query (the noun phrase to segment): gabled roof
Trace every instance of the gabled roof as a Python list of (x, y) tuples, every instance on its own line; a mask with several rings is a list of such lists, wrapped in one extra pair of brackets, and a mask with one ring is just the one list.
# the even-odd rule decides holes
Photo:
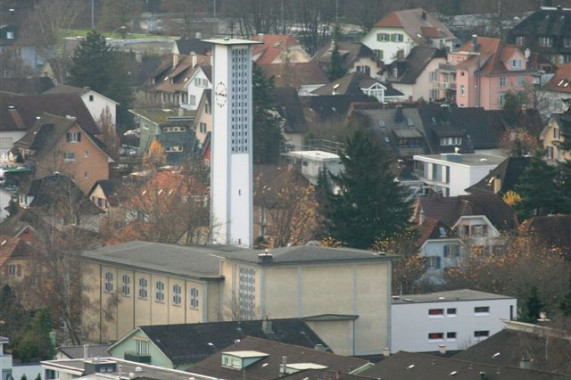
[[(503, 73), (515, 73), (507, 69), (506, 64), (511, 56), (518, 51), (523, 57), (523, 53), (518, 46), (506, 44), (497, 38), (484, 37), (478, 36), (476, 49), (473, 49), (473, 40), (469, 41), (458, 49), (458, 52), (476, 53), (465, 61), (458, 64), (457, 68), (469, 67), (475, 65), (480, 65), (479, 72), (483, 75), (489, 75)], [(530, 64), (525, 70), (520, 70), (514, 72), (524, 74), (534, 71)]]
[(61, 346), (57, 347), (57, 351), (58, 351), (70, 359), (80, 359), (84, 357), (85, 349), (87, 349), (88, 358), (97, 357), (109, 357), (109, 352), (107, 351), (108, 345), (78, 345), (76, 346)]
[(503, 196), (508, 191), (513, 191), (518, 183), (519, 185), (519, 179), (529, 164), (531, 157), (508, 157), (481, 180), (474, 185), (466, 189), (466, 191), (473, 194), (486, 193), (494, 193), (494, 187), (493, 180), (498, 177), (501, 181), (501, 188), (498, 195)]
[(435, 38), (430, 36), (436, 35), (447, 40), (455, 40), (456, 38), (446, 25), (440, 21), (437, 17), (421, 8), (412, 9), (397, 11), (393, 11), (376, 23), (373, 28), (380, 27), (403, 28), (408, 35), (414, 40), (416, 44), (422, 44), (424, 38)]
[(304, 85), (323, 85), (329, 82), (326, 73), (314, 62), (304, 62), (302, 63), (272, 64), (258, 64), (265, 76), (269, 78), (274, 77), (274, 82), (276, 87), (294, 87), (298, 89)]
[(555, 52), (563, 47), (562, 43), (558, 46), (556, 42), (550, 47), (539, 46), (538, 39), (539, 36), (546, 36), (555, 37), (557, 41), (562, 41), (564, 37), (571, 37), (571, 8), (547, 7), (541, 7), (523, 20), (508, 32), (508, 40), (514, 43), (517, 36), (526, 36), (525, 45), (529, 47), (533, 50), (545, 53), (551, 52)]
[(210, 65), (211, 57), (206, 55), (196, 55), (191, 54), (187, 55), (180, 55), (178, 63), (174, 68), (172, 57), (167, 59), (160, 64), (153, 75), (155, 83), (147, 86), (147, 91), (154, 91), (172, 93), (184, 91), (189, 80), (198, 69), (204, 65)]
[[(404, 84), (415, 84), (418, 77), (421, 75), (425, 68), (432, 60), (437, 58), (446, 59), (446, 51), (432, 47), (426, 46), (415, 46), (411, 51), (404, 61), (405, 63), (405, 68), (403, 73), (398, 76), (400, 77), (393, 79), (389, 79), (390, 82)], [(391, 69), (389, 67), (389, 74)]]
[(115, 207), (119, 205), (119, 199), (124, 198), (125, 194), (122, 188), (122, 182), (119, 180), (97, 180), (87, 194), (90, 199), (93, 191), (99, 186), (104, 194), (110, 206)]
[(375, 84), (378, 84), (385, 87), (382, 83), (361, 72), (355, 71), (356, 72), (349, 73), (338, 79), (328, 84), (313, 91), (312, 93), (316, 95), (335, 95), (339, 94), (348, 95), (362, 95), (363, 93), (362, 88), (368, 88)]
[[(360, 375), (374, 378), (408, 380), (439, 380), (443, 379), (468, 380), (480, 379), (491, 380), (563, 380), (564, 376), (539, 371), (502, 366), (491, 363), (479, 363), (472, 361), (418, 353), (412, 353), (401, 351), (383, 360)], [(487, 338), (485, 342), (492, 338)]]
[(259, 34), (251, 37), (251, 40), (263, 42), (263, 44), (257, 44), (252, 47), (252, 56), (256, 63), (261, 64), (272, 64), (277, 57), (284, 51), (293, 47), (302, 49), (302, 45), (298, 39), (290, 35), (281, 35)]
[[(295, 318), (286, 319), (236, 321), (188, 324), (155, 325), (151, 326), (140, 326), (139, 328), (175, 365), (196, 363), (205, 359), (215, 353), (228, 347), (249, 336), (314, 349), (317, 344), (326, 347), (326, 343), (319, 338), (303, 320)], [(110, 347), (111, 351), (131, 335), (128, 336)]]
[(515, 110), (486, 110), (486, 114), (491, 125), (495, 131), (494, 134), (499, 140), (504, 132), (510, 129), (523, 129), (530, 133), (533, 137), (538, 138), (540, 136), (545, 124), (538, 109), (517, 109)]
[(303, 108), (296, 89), (292, 87), (275, 87), (273, 93), (273, 97), (276, 104), (276, 109), (278, 113), (285, 121), (283, 125), (283, 129), (285, 133), (305, 133), (308, 129), (307, 123), (303, 112)]
[(22, 240), (16, 237), (12, 237), (7, 235), (0, 235), (0, 267), (2, 267), (10, 258), (15, 257), (24, 257), (30, 254), (34, 250)]
[(422, 211), (426, 217), (432, 217), (444, 223), (448, 228), (452, 228), (462, 216), (474, 216), (481, 215), (486, 216), (491, 223), (499, 230), (511, 230), (517, 227), (517, 219), (514, 210), (508, 205), (496, 194), (472, 194), (453, 197), (423, 197), (419, 199), (419, 206), (415, 211), (415, 217), (418, 223), (420, 216), (420, 212)]
[(508, 322), (506, 328), (481, 342), (466, 349), (452, 357), (455, 359), (473, 363), (480, 363), (491, 366), (518, 368), (522, 358), (528, 358), (529, 370), (539, 370), (559, 374), (571, 375), (571, 332), (567, 332), (567, 338), (564, 331), (553, 331), (549, 328), (517, 322)]
[(53, 87), (54, 87), (53, 81), (48, 77), (22, 77), (18, 78), (2, 78), (1, 87), (1, 91), (4, 91), (16, 94), (39, 94), (43, 93)]
[(260, 255), (263, 251), (257, 250), (227, 251), (216, 253), (221, 257), (236, 261), (254, 263), (264, 265), (285, 265), (298, 264), (321, 263), (336, 263), (340, 264), (349, 262), (368, 261), (390, 260), (395, 258), (395, 256), (382, 253), (356, 249), (346, 248), (335, 248), (305, 245), (303, 246), (294, 246), (274, 249), (270, 251), (271, 259), (263, 259)]
[(311, 96), (302, 98), (302, 101), (313, 111), (317, 114), (319, 120), (323, 120), (335, 118), (344, 118), (353, 103), (378, 103), (375, 98), (360, 94), (361, 95), (329, 95)]
[(100, 134), (99, 128), (79, 95), (75, 94), (53, 94), (31, 95), (18, 95), (8, 94), (0, 92), (0, 122), (3, 131), (20, 130), (30, 129), (36, 122), (38, 117), (45, 113), (63, 117), (69, 115), (77, 118), (77, 123), (81, 125), (83, 129), (94, 135)]
[(243, 371), (222, 366), (222, 354), (228, 352), (255, 351), (268, 355), (246, 367), (244, 371), (249, 379), (274, 379), (280, 376), (280, 367), (282, 363), (282, 357), (287, 357), (287, 363), (291, 365), (305, 363), (311, 363), (326, 367), (326, 369), (343, 373), (350, 373), (367, 365), (367, 361), (353, 357), (336, 355), (332, 353), (310, 349), (304, 347), (256, 338), (250, 336), (194, 365), (190, 370), (200, 374), (231, 380), (241, 380), (244, 375)]
[(560, 93), (571, 94), (571, 63), (569, 63), (559, 67), (550, 81), (544, 86), (544, 90), (556, 92)]
[(176, 46), (179, 54), (187, 55), (193, 52), (197, 54), (205, 55), (212, 50), (212, 44), (201, 39), (197, 38), (182, 38), (175, 41)]
[[(474, 109), (459, 112), (460, 108), (445, 105), (441, 106), (427, 107), (419, 109), (419, 113), (429, 149), (432, 154), (441, 153), (450, 153), (454, 152), (455, 146), (441, 146), (440, 143), (441, 138), (448, 137), (462, 137), (462, 143), (460, 147), (461, 152), (466, 153), (472, 153), (474, 148), (465, 127), (469, 123), (474, 123), (479, 124), (478, 119), (472, 120), (468, 120), (463, 118), (460, 113), (466, 114), (470, 113), (474, 114)], [(481, 109), (483, 116), (483, 110)]]
[[(378, 59), (374, 51), (367, 46), (360, 42), (337, 42), (336, 46), (342, 60), (342, 66), (346, 69), (350, 69), (356, 61), (362, 58), (369, 58), (375, 61), (380, 65), (383, 65)], [(312, 59), (312, 61), (317, 63), (324, 67), (329, 67), (331, 63), (331, 58), (333, 50), (332, 45), (325, 46), (318, 51)]]
[(107, 100), (117, 104), (119, 103), (93, 90), (88, 87), (84, 87), (82, 88), (69, 85), (56, 85), (44, 93), (47, 94), (74, 94), (83, 95), (91, 92), (95, 93), (101, 97), (105, 98)]

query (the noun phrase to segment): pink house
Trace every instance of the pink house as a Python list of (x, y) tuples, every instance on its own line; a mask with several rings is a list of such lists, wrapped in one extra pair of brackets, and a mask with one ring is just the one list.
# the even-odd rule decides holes
[[(521, 92), (529, 93), (530, 88), (533, 84), (533, 75), (537, 72), (529, 63), (525, 54), (516, 46), (503, 43), (500, 39), (473, 36), (472, 40), (464, 45), (458, 51), (448, 54), (448, 63), (440, 65), (435, 86), (438, 91), (440, 98), (447, 98), (454, 101), (461, 107), (481, 107), (490, 110), (503, 108), (505, 95), (510, 92), (516, 94)], [(527, 99), (527, 103), (531, 103), (531, 99)]]

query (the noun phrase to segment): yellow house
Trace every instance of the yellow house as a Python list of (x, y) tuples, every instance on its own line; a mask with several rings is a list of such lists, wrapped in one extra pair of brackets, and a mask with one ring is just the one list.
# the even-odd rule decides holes
[(549, 161), (555, 161), (562, 162), (571, 159), (571, 155), (567, 152), (561, 150), (558, 146), (558, 142), (562, 142), (563, 138), (561, 131), (562, 123), (571, 123), (571, 111), (559, 114), (553, 114), (549, 120), (546, 126), (541, 133), (540, 138), (542, 140), (546, 155), (546, 159)]
[(271, 252), (224, 247), (186, 247), (143, 242), (132, 242), (82, 253), (88, 267), (85, 276), (87, 302), (83, 320), (89, 339), (103, 341), (116, 340), (137, 326), (146, 325), (205, 322), (270, 318), (302, 318), (328, 345), (335, 353), (343, 355), (360, 355), (379, 354), (390, 342), (391, 264), (395, 256), (355, 249), (299, 246), (276, 249)]

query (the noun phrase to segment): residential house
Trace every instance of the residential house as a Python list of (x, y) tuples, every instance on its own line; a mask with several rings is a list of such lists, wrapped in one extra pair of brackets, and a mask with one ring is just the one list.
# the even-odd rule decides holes
[(212, 90), (212, 66), (208, 65), (204, 65), (198, 67), (190, 77), (188, 81), (189, 82), (188, 89), (188, 104), (180, 105), (186, 109), (195, 111), (198, 107), (203, 94), (207, 90)]
[(77, 118), (77, 122), (90, 133), (95, 136), (100, 134), (99, 128), (81, 99), (77, 94), (31, 95), (21, 95), (9, 94), (0, 92), (0, 153), (6, 153), (12, 149), (15, 142), (21, 139), (36, 123), (38, 118), (44, 113), (65, 117), (69, 115)]
[[(266, 315), (275, 318), (304, 318), (309, 327), (323, 339), (333, 351), (342, 354), (376, 354), (389, 344), (390, 272), (394, 256), (352, 249), (305, 246), (281, 248), (268, 252), (241, 249), (234, 247), (193, 247), (135, 241), (85, 252), (81, 255), (87, 266), (85, 280), (90, 285), (85, 292), (86, 299), (83, 322), (90, 339), (101, 341), (117, 340), (138, 326), (147, 325), (189, 323), (257, 319)], [(110, 302), (118, 297), (119, 303)]]
[(205, 89), (200, 99), (196, 112), (195, 120), (194, 125), (194, 133), (200, 147), (201, 148), (205, 147), (205, 142), (207, 138), (212, 132), (212, 89)]
[(116, 108), (119, 103), (105, 96), (94, 91), (87, 87), (81, 88), (68, 85), (58, 85), (45, 92), (45, 94), (76, 94), (80, 96), (83, 102), (98, 125), (100, 129), (104, 128), (103, 124), (111, 124), (113, 132), (115, 131), (116, 121)]
[(475, 154), (449, 153), (443, 153), (434, 155), (414, 155), (413, 158), (416, 172), (420, 180), (424, 182), (426, 189), (435, 194), (439, 194), (444, 197), (452, 197), (467, 194), (466, 189), (478, 182), (503, 161), (503, 157), (489, 155)]
[(396, 90), (385, 84), (361, 72), (354, 72), (345, 75), (341, 78), (334, 81), (313, 91), (312, 94), (317, 96), (332, 95), (361, 95), (361, 94), (375, 98), (380, 103), (403, 100), (403, 95), (400, 91)]
[[(0, 11), (0, 53), (8, 54), (12, 53), (21, 59), (23, 64), (29, 69), (36, 71), (43, 63), (43, 58), (38, 53), (38, 49), (21, 37), (21, 29), (25, 20), (26, 15), (26, 11), (20, 7), (8, 8), (8, 5), (4, 5)], [(16, 68), (3, 68), (3, 70), (8, 70)]]
[(12, 285), (23, 283), (29, 273), (30, 257), (33, 251), (32, 246), (22, 239), (6, 235), (0, 235), (0, 270), (2, 274), (3, 282)]
[(436, 74), (440, 64), (446, 63), (446, 51), (432, 46), (414, 46), (406, 57), (395, 61), (386, 67), (384, 75), (385, 80), (392, 85), (393, 88), (403, 93), (404, 98), (410, 101), (417, 101), (420, 99), (427, 101), (433, 101), (438, 99), (439, 93), (432, 89), (432, 83), (436, 78)]
[(447, 351), (455, 351), (465, 349), (501, 331), (504, 327), (502, 320), (513, 320), (517, 318), (517, 298), (467, 289), (454, 290), (416, 295), (393, 296), (391, 308), (391, 343), (390, 352), (395, 353), (400, 351), (415, 352), (423, 352), (438, 351), (440, 345), (444, 345)]
[(12, 355), (6, 352), (4, 347), (8, 345), (11, 341), (6, 337), (0, 336), (0, 379), (11, 379), (12, 373), (12, 366), (13, 364), (12, 359)]
[(314, 61), (310, 62), (286, 62), (282, 64), (257, 64), (267, 78), (273, 78), (275, 87), (293, 87), (297, 89), (299, 96), (310, 96), (312, 92), (318, 88), (323, 86), (329, 82), (327, 75)]
[(539, 96), (543, 98), (542, 101), (546, 105), (547, 111), (549, 114), (556, 113), (563, 113), (568, 110), (571, 105), (571, 62), (559, 67), (551, 79), (541, 88)]
[(325, 46), (316, 53), (312, 60), (319, 65), (324, 72), (329, 72), (331, 68), (331, 61), (332, 53), (336, 48), (341, 58), (341, 65), (347, 73), (357, 72), (362, 72), (374, 78), (379, 77), (384, 68), (384, 64), (377, 57), (374, 51), (361, 42), (332, 42), (330, 46)]
[(284, 155), (285, 161), (289, 164), (293, 165), (311, 184), (315, 185), (317, 184), (320, 173), (324, 170), (334, 175), (338, 175), (343, 170), (343, 166), (339, 154), (321, 150), (304, 150), (300, 151), (291, 151), (285, 154)]
[(474, 151), (471, 136), (467, 130), (468, 124), (472, 124), (477, 134), (479, 129), (487, 130), (487, 119), (483, 109), (469, 108), (468, 111), (460, 111), (455, 107), (450, 107), (447, 103), (440, 106), (424, 107), (419, 110), (427, 145), (431, 154), (456, 153), (473, 153)]
[(508, 157), (502, 162), (480, 181), (465, 190), (471, 194), (498, 194), (499, 196), (503, 196), (509, 191), (515, 191), (515, 186), (520, 183), (520, 178), (521, 176), (529, 165), (532, 157), (526, 156), (519, 157)]
[(354, 107), (350, 116), (351, 122), (364, 127), (384, 146), (399, 159), (407, 161), (411, 161), (414, 154), (424, 154), (428, 152), (423, 133), (422, 122), (419, 114), (419, 110), (415, 108), (405, 108), (398, 105), (394, 108), (368, 107), (361, 109)]
[(561, 134), (561, 131), (565, 128), (571, 131), (571, 103), (568, 111), (558, 114), (552, 114), (547, 123), (540, 136), (544, 150), (545, 148), (546, 159), (551, 162), (562, 162), (571, 159), (571, 152), (562, 151), (558, 144), (564, 140), (564, 138)]
[(304, 104), (306, 118), (310, 127), (314, 124), (324, 123), (328, 124), (338, 122), (344, 123), (346, 118), (354, 104), (361, 103), (379, 103), (376, 99), (366, 95), (360, 94), (358, 95), (328, 95), (310, 96), (302, 97), (302, 104)]
[(252, 337), (246, 337), (235, 344), (212, 355), (208, 358), (194, 365), (190, 369), (197, 373), (214, 378), (221, 378), (229, 380), (240, 380), (244, 377), (265, 380), (275, 379), (287, 375), (310, 369), (330, 370), (342, 374), (358, 374), (371, 366), (371, 363), (361, 358), (338, 355), (328, 352)]
[(56, 349), (56, 360), (77, 359), (89, 358), (98, 357), (102, 358), (110, 356), (108, 350), (109, 345), (100, 345), (84, 344), (86, 345), (64, 346), (58, 346)]
[(212, 44), (207, 42), (200, 38), (181, 38), (176, 40), (175, 39), (172, 49), (172, 54), (187, 55), (191, 54), (193, 52), (200, 55), (206, 55), (212, 51)]
[(205, 323), (139, 326), (109, 347), (110, 356), (122, 359), (143, 362), (160, 367), (184, 370), (195, 364), (249, 336), (312, 349), (319, 347), (326, 348), (326, 344), (313, 332), (302, 319), (281, 319), (265, 320), (236, 321)]
[[(494, 363), (481, 363), (453, 358), (440, 354), (426, 354), (401, 351), (383, 360), (361, 375), (373, 378), (408, 380), (414, 380), (420, 378), (429, 378), (440, 379), (452, 377), (456, 380), (473, 380), (475, 377), (482, 380), (493, 379), (544, 380), (563, 380), (566, 376), (548, 372), (526, 369), (516, 366), (501, 366)], [(446, 347), (442, 349), (446, 355)], [(475, 345), (474, 350), (480, 345)]]
[(422, 45), (453, 50), (456, 42), (456, 38), (448, 28), (434, 14), (427, 12), (421, 8), (412, 9), (397, 11), (393, 11), (377, 22), (360, 41), (374, 51), (378, 59), (385, 64), (389, 64), (396, 60), (401, 60), (409, 55), (413, 47)]
[(191, 83), (190, 79), (199, 68), (201, 66), (211, 64), (211, 56), (205, 55), (200, 55), (193, 52), (187, 55), (184, 55), (174, 52), (171, 58), (162, 62), (156, 69), (143, 90), (145, 93), (145, 100), (150, 103), (165, 106), (172, 106), (191, 107), (189, 96), (189, 87)]
[(186, 110), (178, 107), (178, 111), (168, 108), (139, 108), (129, 110), (135, 117), (135, 121), (140, 130), (139, 149), (138, 154), (142, 156), (148, 153), (151, 143), (156, 139), (160, 142), (167, 155), (167, 165), (180, 165), (184, 158), (196, 149), (195, 136), (193, 128), (195, 117), (195, 112)]
[(560, 5), (553, 7), (542, 6), (522, 21), (508, 32), (506, 39), (509, 43), (515, 44), (523, 49), (527, 49), (545, 56), (551, 60), (556, 65), (571, 63), (571, 8), (564, 8)]
[(257, 41), (262, 43), (253, 46), (252, 55), (253, 61), (260, 65), (269, 64), (281, 64), (286, 62), (297, 63), (307, 62), (311, 61), (311, 56), (307, 53), (298, 39), (290, 35), (257, 34), (251, 37), (252, 40)]
[(502, 248), (504, 241), (502, 237), (502, 232), (514, 230), (517, 226), (517, 220), (514, 210), (509, 206), (496, 194), (478, 194), (453, 197), (423, 197), (418, 199), (415, 207), (414, 216), (421, 234), (425, 240), (418, 240), (422, 245), (420, 253), (427, 261), (427, 272), (425, 277), (433, 282), (442, 282), (444, 271), (451, 267), (461, 267), (467, 263), (470, 257), (471, 249), (476, 246), (491, 252)]
[(102, 224), (106, 224), (111, 225), (116, 228), (124, 226), (125, 216), (124, 204), (125, 198), (129, 195), (126, 191), (126, 187), (120, 180), (98, 180), (87, 193), (87, 197), (99, 208), (104, 212), (101, 214)]
[(48, 176), (58, 172), (66, 175), (73, 179), (82, 192), (87, 193), (96, 181), (109, 178), (109, 164), (115, 162), (106, 151), (104, 145), (96, 138), (73, 116), (62, 117), (44, 113), (37, 119), (35, 123), (20, 140), (15, 143), (14, 147), (23, 158), (25, 163), (33, 167), (37, 178)]
[(97, 207), (86, 197), (82, 191), (69, 176), (57, 174), (36, 179), (31, 182), (29, 187), (26, 191), (19, 194), (20, 206), (37, 212), (30, 216), (32, 219), (40, 217), (39, 223), (45, 223), (50, 226), (60, 230), (67, 226), (76, 227), (80, 229), (97, 233), (99, 232), (101, 210)]
[(511, 320), (505, 320), (505, 328), (481, 342), (453, 356), (453, 358), (464, 362), (506, 368), (519, 368), (541, 373), (567, 377), (571, 375), (571, 332), (537, 324), (532, 324)]
[(300, 150), (304, 147), (304, 137), (308, 130), (308, 128), (304, 113), (302, 104), (295, 88), (291, 87), (276, 87), (273, 92), (273, 98), (275, 103), (275, 107), (280, 119), (280, 127), (285, 140), (284, 145), (285, 151)]
[(501, 109), (504, 104), (505, 94), (510, 93), (516, 95), (520, 93), (525, 94), (522, 100), (526, 105), (532, 105), (532, 99), (527, 96), (529, 90), (534, 84), (534, 77), (538, 71), (531, 65), (527, 55), (516, 45), (505, 44), (499, 39), (495, 38), (481, 37), (474, 35), (471, 40), (456, 51), (448, 53), (448, 62), (441, 64), (437, 73), (438, 78), (434, 83), (434, 88), (439, 90), (438, 98), (446, 98), (452, 100), (461, 107), (482, 107), (486, 109)]

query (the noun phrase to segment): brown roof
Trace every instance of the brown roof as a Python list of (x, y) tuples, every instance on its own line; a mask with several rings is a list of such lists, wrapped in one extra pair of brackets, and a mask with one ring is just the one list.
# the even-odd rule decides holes
[(429, 217), (437, 219), (451, 229), (462, 216), (479, 215), (485, 215), (495, 227), (500, 230), (509, 230), (517, 227), (517, 219), (514, 210), (508, 205), (496, 194), (473, 194), (454, 197), (424, 197), (419, 199), (419, 207), (416, 208), (415, 215), (417, 222), (420, 220), (420, 209), (423, 212), (425, 217)]
[(557, 214), (559, 215), (536, 216), (522, 223), (520, 229), (520, 233), (526, 236), (530, 236), (535, 239), (553, 248), (559, 248), (564, 249), (567, 255), (571, 250), (571, 215), (567, 215)]
[(3, 131), (30, 129), (36, 122), (38, 117), (45, 113), (63, 117), (68, 115), (76, 117), (78, 122), (85, 130), (94, 135), (100, 134), (99, 129), (89, 111), (78, 94), (53, 94), (31, 95), (20, 95), (8, 94), (0, 92), (0, 125)]
[[(421, 44), (423, 38), (435, 38), (431, 36), (437, 35), (440, 38), (444, 38), (447, 40), (455, 40), (456, 38), (446, 25), (440, 21), (437, 17), (421, 8), (404, 10), (392, 12), (388, 15), (376, 23), (373, 27), (388, 27), (403, 28), (408, 35), (418, 44)], [(429, 34), (426, 35), (422, 34), (425, 32)]]
[[(155, 83), (148, 87), (148, 91), (153, 91), (173, 93), (178, 92), (185, 91), (185, 86), (192, 75), (203, 65), (210, 65), (210, 56), (204, 55), (179, 55), (179, 63), (174, 68), (172, 57), (167, 60), (163, 61), (155, 71), (154, 77)], [(193, 62), (196, 58), (196, 65), (193, 67)]]
[[(515, 45), (504, 44), (501, 40), (497, 38), (483, 37), (477, 36), (477, 45), (476, 52), (480, 55), (475, 55), (467, 59), (463, 62), (457, 65), (458, 68), (468, 67), (478, 62), (481, 64), (480, 72), (485, 75), (501, 72), (511, 72), (506, 67), (505, 62), (517, 51), (522, 51)], [(459, 51), (472, 52), (472, 39), (458, 49)], [(523, 73), (531, 71), (531, 67), (528, 67), (527, 70), (519, 70), (518, 73)]]
[[(287, 344), (251, 337), (246, 337), (237, 343), (192, 366), (189, 370), (195, 373), (230, 380), (241, 380), (246, 376), (250, 380), (273, 379), (280, 377), (280, 368), (283, 356), (287, 357), (287, 363), (312, 363), (324, 366), (329, 370), (347, 374), (367, 364), (366, 360), (353, 357), (342, 356), (327, 352), (309, 349), (305, 347)], [(261, 352), (267, 355), (249, 366), (243, 371), (222, 366), (222, 352), (249, 351), (251, 350)]]
[(544, 89), (546, 90), (563, 93), (571, 94), (571, 63), (560, 66), (555, 73), (552, 79), (545, 85)]
[(288, 63), (287, 65), (281, 64), (258, 64), (258, 65), (266, 77), (274, 77), (275, 87), (294, 87), (298, 89), (303, 85), (322, 85), (328, 83), (329, 81), (325, 72), (314, 62), (306, 62), (302, 63)]
[(291, 35), (279, 35), (260, 34), (252, 36), (251, 40), (263, 42), (263, 44), (258, 44), (253, 46), (252, 56), (255, 57), (260, 54), (256, 61), (259, 64), (272, 64), (277, 57), (285, 50), (290, 47), (301, 47), (301, 42)]
[(0, 235), (0, 268), (12, 257), (20, 256), (21, 257), (25, 256), (31, 252), (31, 248), (22, 240), (18, 238), (5, 235)]
[(362, 95), (363, 93), (362, 88), (367, 88), (376, 83), (381, 83), (363, 72), (354, 71), (356, 72), (349, 73), (342, 77), (328, 84), (313, 91), (313, 94), (318, 95), (337, 95), (341, 94), (350, 95)]

